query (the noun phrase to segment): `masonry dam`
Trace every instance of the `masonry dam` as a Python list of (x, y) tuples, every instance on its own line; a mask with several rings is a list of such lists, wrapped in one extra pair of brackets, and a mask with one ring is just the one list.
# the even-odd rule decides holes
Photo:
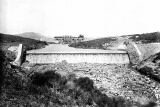
[[(63, 48), (63, 51), (59, 51), (58, 48), (53, 48), (55, 49), (52, 53), (48, 47), (47, 47), (44, 49), (27, 51), (26, 53), (23, 53), (23, 55), (19, 55), (20, 53), (22, 54), (22, 52), (18, 52), (18, 54), (19, 60), (21, 57), (19, 56), (25, 56), (25, 61), (29, 62), (30, 63), (35, 63), (39, 64), (41, 63), (45, 64), (54, 63), (65, 61), (69, 63), (79, 63), (83, 62), (92, 63), (97, 63), (114, 64), (128, 64), (130, 63), (129, 56), (127, 52), (127, 51), (114, 50), (114, 51), (109, 50), (105, 50), (87, 49), (73, 49), (72, 47), (70, 51), (68, 51), (67, 47)], [(17, 60), (13, 62), (18, 62), (18, 59), (18, 58), (15, 59)], [(20, 47), (19, 45), (19, 48), (22, 48), (22, 46)], [(60, 45), (60, 47), (58, 46), (60, 49), (61, 47)], [(19, 51), (21, 50), (23, 49), (19, 49)], [(51, 44), (54, 45), (56, 44)], [(45, 50), (46, 49), (48, 50)]]
[(93, 63), (99, 63), (116, 64), (125, 64), (129, 63), (129, 59), (127, 54), (123, 53), (36, 53), (36, 54), (34, 53), (30, 54), (32, 53), (27, 53), (26, 56), (26, 61), (28, 61), (30, 63), (54, 63), (58, 62), (67, 61), (69, 63), (78, 63), (82, 62)]

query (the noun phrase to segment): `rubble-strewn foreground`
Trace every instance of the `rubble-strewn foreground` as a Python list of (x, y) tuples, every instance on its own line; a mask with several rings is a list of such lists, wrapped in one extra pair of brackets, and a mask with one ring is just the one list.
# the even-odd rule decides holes
[(61, 62), (63, 63), (59, 63), (47, 65), (29, 65), (31, 66), (30, 71), (37, 72), (44, 72), (50, 70), (56, 70), (56, 73), (63, 75), (61, 76), (66, 76), (73, 73), (74, 74), (76, 75), (76, 78), (84, 77), (88, 77), (92, 80), (94, 81), (94, 86), (98, 88), (103, 93), (110, 97), (118, 97), (120, 96), (126, 100), (128, 100), (137, 103), (137, 102), (143, 105), (143, 104), (147, 104), (150, 101), (160, 103), (160, 84), (157, 82), (153, 80), (152, 80), (146, 76), (142, 75), (138, 72), (129, 67), (129, 65), (120, 65), (122, 66), (116, 65), (98, 64), (82, 63), (74, 64), (70, 64), (66, 62)]

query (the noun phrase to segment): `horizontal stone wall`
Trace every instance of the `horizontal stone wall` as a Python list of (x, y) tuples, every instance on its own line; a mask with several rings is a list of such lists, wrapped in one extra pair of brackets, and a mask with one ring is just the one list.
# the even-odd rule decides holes
[(99, 63), (116, 64), (127, 64), (129, 63), (129, 59), (128, 54), (121, 53), (115, 54), (117, 53), (111, 54), (102, 54), (104, 53), (98, 54), (86, 54), (82, 53), (84, 54), (27, 54), (26, 57), (26, 61), (29, 61), (29, 63), (52, 63), (61, 62), (65, 60), (66, 61), (69, 63), (77, 63), (82, 62), (95, 63)]

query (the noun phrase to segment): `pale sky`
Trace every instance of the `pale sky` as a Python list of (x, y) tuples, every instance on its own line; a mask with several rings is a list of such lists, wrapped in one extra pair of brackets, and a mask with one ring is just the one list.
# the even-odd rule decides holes
[(0, 0), (0, 19), (0, 33), (17, 34), (27, 32), (36, 32), (49, 37), (59, 36), (66, 35), (79, 36), (79, 34), (83, 34), (86, 37), (99, 37), (116, 36), (132, 34), (137, 34), (153, 32), (160, 31), (160, 0)]

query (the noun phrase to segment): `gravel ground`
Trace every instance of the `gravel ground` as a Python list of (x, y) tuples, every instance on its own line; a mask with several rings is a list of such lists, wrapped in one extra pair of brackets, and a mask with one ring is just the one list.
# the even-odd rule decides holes
[(158, 105), (159, 103), (160, 105), (160, 84), (152, 80), (145, 76), (140, 74), (136, 71), (132, 69), (131, 70), (128, 66), (120, 65), (116, 65), (98, 64), (84, 63), (70, 64), (66, 62), (62, 62), (62, 63), (49, 64), (43, 65), (27, 64), (21, 65), (24, 66), (31, 71), (41, 72), (43, 71), (52, 70), (56, 70), (57, 73), (59, 73), (64, 76), (68, 75), (70, 73), (75, 73), (77, 78), (82, 77), (88, 77), (94, 81), (95, 86), (108, 96), (112, 97), (121, 96), (126, 99), (144, 104), (148, 101), (156, 101)]

